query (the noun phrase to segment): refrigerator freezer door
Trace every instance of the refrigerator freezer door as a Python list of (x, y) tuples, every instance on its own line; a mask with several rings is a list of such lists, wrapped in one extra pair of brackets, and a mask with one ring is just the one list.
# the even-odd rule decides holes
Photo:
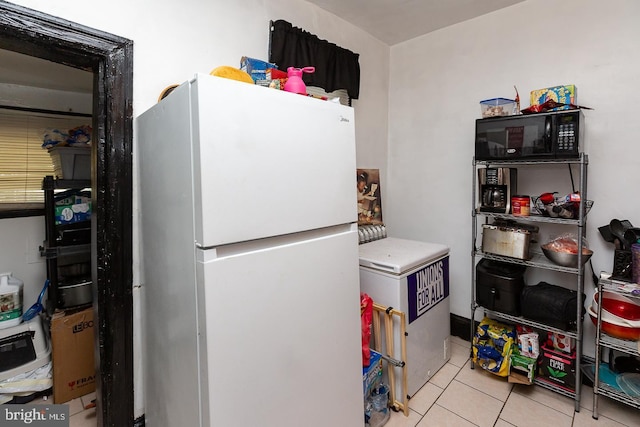
[(334, 234), (318, 231), (207, 250), (198, 251), (198, 307), (201, 372), (203, 408), (203, 426), (315, 427), (326, 426), (363, 426), (362, 371), (357, 254), (357, 234), (354, 227), (341, 227), (350, 230)]
[(349, 223), (356, 221), (355, 142), (353, 109), (334, 103), (212, 76), (199, 75), (191, 83), (191, 97), (196, 234), (196, 243), (203, 248)]
[(415, 267), (429, 262), (445, 255), (449, 253), (449, 248), (444, 245), (389, 237), (360, 245), (359, 250), (360, 265), (366, 267), (386, 272), (392, 274), (402, 274)]

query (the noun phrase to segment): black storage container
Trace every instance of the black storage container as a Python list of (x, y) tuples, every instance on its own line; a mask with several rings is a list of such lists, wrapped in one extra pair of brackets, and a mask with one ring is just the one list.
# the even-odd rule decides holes
[(512, 315), (518, 316), (521, 314), (520, 305), (521, 293), (524, 286), (524, 274), (526, 266), (505, 263), (486, 259), (482, 259), (476, 266), (476, 303), (487, 309), (501, 312)]
[[(521, 296), (522, 316), (532, 320), (539, 321), (552, 326), (565, 330), (575, 330), (576, 326), (576, 315), (578, 304), (578, 295), (576, 291), (544, 282), (540, 282), (536, 285), (523, 288)], [(582, 317), (586, 312), (584, 305), (586, 294), (582, 293), (581, 299)]]

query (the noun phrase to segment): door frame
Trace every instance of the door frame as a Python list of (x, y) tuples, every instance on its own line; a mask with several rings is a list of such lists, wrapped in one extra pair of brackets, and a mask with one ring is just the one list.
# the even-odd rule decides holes
[(92, 270), (96, 335), (96, 397), (98, 425), (120, 427), (134, 424), (133, 367), (132, 230), (132, 134), (133, 41), (34, 10), (0, 0), (0, 48), (91, 71), (94, 75), (93, 100), (92, 189), (94, 208), (92, 220)]

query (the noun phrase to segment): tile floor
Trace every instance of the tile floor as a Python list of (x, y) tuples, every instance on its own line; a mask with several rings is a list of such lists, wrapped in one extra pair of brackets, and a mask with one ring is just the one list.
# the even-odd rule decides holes
[[(70, 423), (69, 422), (70, 427), (96, 427), (97, 424), (95, 408), (84, 409), (95, 397), (95, 392), (69, 401), (68, 403), (69, 407)], [(29, 403), (30, 404), (43, 404), (52, 402), (52, 396), (48, 396), (47, 400), (39, 398)]]
[[(505, 379), (486, 372), (481, 369), (470, 369), (469, 358), (470, 342), (451, 336), (451, 359), (409, 402), (409, 416), (405, 417), (403, 413), (391, 412), (391, 417), (384, 427), (438, 427), (442, 426), (461, 427), (471, 426), (518, 427), (543, 427), (547, 426), (562, 427), (640, 427), (640, 411), (601, 396), (599, 400), (599, 420), (592, 419), (592, 389), (587, 386), (582, 386), (581, 410), (576, 414), (573, 400), (540, 387), (509, 384)], [(93, 393), (70, 401), (70, 427), (96, 427), (95, 409), (83, 409), (95, 397)], [(348, 426), (330, 426), (335, 427), (352, 427)]]
[(557, 427), (640, 426), (640, 410), (613, 401), (605, 397), (599, 397), (599, 420), (592, 419), (592, 406), (593, 400), (592, 387), (582, 386), (581, 409), (577, 414), (572, 399), (537, 386), (514, 385), (501, 378), (480, 369), (470, 369), (469, 358), (470, 343), (452, 335), (451, 340), (451, 359), (409, 402), (409, 416), (405, 417), (402, 412), (397, 413), (393, 412), (385, 427), (437, 427), (442, 426), (463, 427), (467, 426), (524, 427), (539, 427), (552, 426)]

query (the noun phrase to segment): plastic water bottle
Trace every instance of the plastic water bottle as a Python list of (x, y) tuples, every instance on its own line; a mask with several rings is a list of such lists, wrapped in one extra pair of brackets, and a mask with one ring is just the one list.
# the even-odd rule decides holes
[(384, 425), (388, 420), (390, 416), (389, 407), (389, 387), (384, 384), (379, 384), (373, 388), (369, 397), (367, 406), (369, 410), (368, 425), (371, 427), (379, 427)]
[(388, 411), (388, 388), (385, 384), (380, 384), (373, 389), (371, 393), (372, 404), (373, 406), (373, 410), (380, 412), (384, 412)]

